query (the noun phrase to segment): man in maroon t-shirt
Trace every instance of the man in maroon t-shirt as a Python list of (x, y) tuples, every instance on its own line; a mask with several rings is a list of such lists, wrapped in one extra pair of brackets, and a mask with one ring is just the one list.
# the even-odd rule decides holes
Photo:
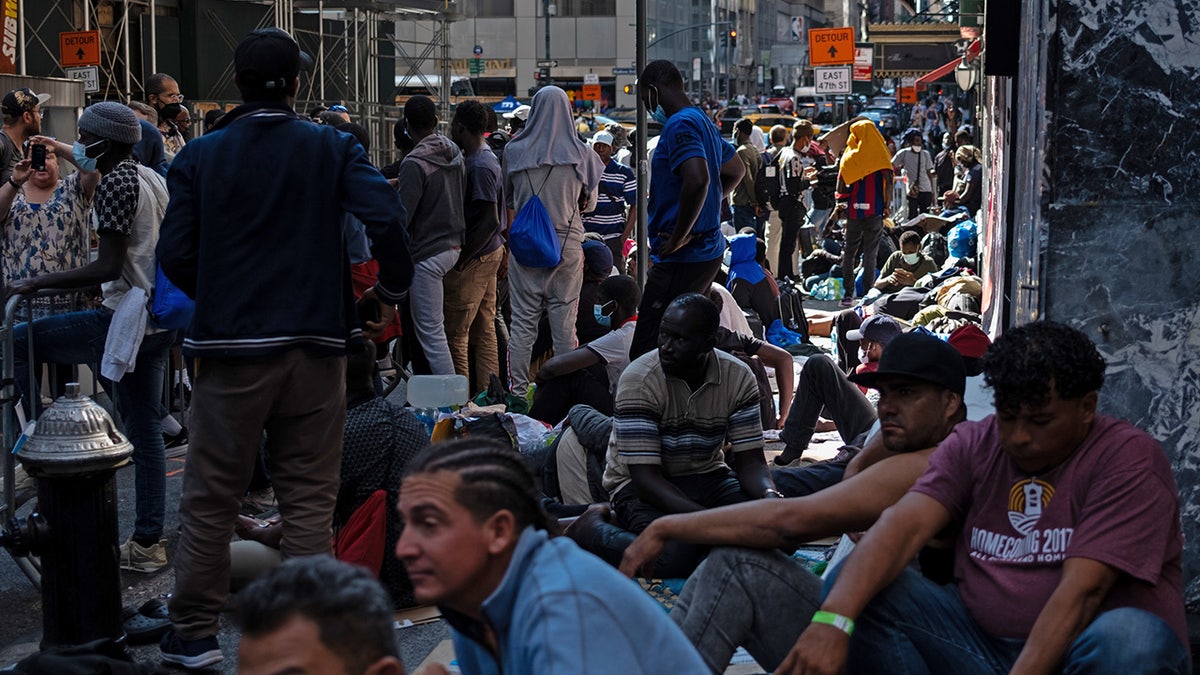
[[(822, 606), (777, 673), (953, 672), (957, 674), (1021, 672), (1189, 673), (1190, 663), (1181, 587), (1182, 540), (1177, 489), (1165, 453), (1154, 439), (1128, 423), (1096, 413), (1097, 396), (1104, 379), (1105, 362), (1087, 336), (1063, 324), (1040, 322), (1016, 328), (999, 338), (984, 357), (984, 376), (995, 395), (997, 414), (982, 421), (961, 423), (932, 456), (926, 473), (897, 505), (885, 512), (842, 567), (828, 581)], [(939, 586), (904, 568), (924, 543), (946, 527), (958, 530), (954, 585)]]

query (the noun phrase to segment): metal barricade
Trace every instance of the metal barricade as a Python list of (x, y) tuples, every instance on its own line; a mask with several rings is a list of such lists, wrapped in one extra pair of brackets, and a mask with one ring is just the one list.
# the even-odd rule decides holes
[[(21, 486), (16, 485), (16, 459), (14, 453), (23, 429), (18, 428), (17, 406), (19, 398), (15, 374), (15, 355), (14, 332), (18, 310), (23, 305), (29, 309), (28, 317), (33, 319), (35, 298), (79, 297), (80, 289), (64, 290), (48, 289), (29, 296), (15, 295), (6, 301), (3, 325), (0, 330), (0, 412), (3, 441), (3, 458), (4, 502), (0, 519), (8, 523), (14, 522), (20, 511), (35, 507), (36, 492), (33, 485)], [(16, 564), (35, 586), (40, 588), (41, 574), (40, 560), (34, 555), (22, 555), (9, 548)], [(34, 366), (34, 340), (28, 339), (27, 361), (30, 365), (30, 379), (26, 391), (33, 392), (38, 390), (37, 384), (42, 372)], [(91, 365), (93, 391), (97, 390), (96, 365)], [(83, 308), (81, 302), (73, 301), (67, 305), (75, 305), (67, 311), (76, 311)], [(51, 368), (50, 384), (54, 387), (54, 374)], [(77, 364), (72, 364), (73, 375), (77, 376)], [(36, 401), (31, 401), (31, 410), (36, 411)], [(52, 311), (55, 303), (50, 303)]]

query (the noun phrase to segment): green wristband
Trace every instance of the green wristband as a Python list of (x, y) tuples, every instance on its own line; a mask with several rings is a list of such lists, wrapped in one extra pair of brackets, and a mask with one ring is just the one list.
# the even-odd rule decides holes
[(811, 623), (823, 624), (832, 626), (842, 631), (848, 635), (852, 635), (855, 624), (853, 620), (847, 617), (834, 613), (826, 611), (817, 611), (811, 619)]

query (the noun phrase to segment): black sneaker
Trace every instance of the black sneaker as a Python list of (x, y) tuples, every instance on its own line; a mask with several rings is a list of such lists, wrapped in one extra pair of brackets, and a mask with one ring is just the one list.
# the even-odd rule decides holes
[(166, 662), (181, 665), (186, 668), (195, 669), (205, 668), (221, 662), (224, 658), (216, 636), (210, 636), (195, 640), (187, 640), (180, 638), (174, 630), (170, 630), (161, 637), (160, 644), (161, 659)]
[(188, 443), (188, 432), (186, 427), (183, 427), (178, 434), (170, 435), (164, 432), (163, 435), (165, 449), (169, 449), (182, 446)]

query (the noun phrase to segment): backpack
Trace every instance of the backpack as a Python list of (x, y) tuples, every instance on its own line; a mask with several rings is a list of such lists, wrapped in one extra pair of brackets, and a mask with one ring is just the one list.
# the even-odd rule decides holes
[(547, 211), (538, 194), (556, 167), (552, 167), (540, 187), (522, 207), (515, 216), (511, 225), (509, 239), (511, 256), (520, 264), (526, 267), (541, 268), (555, 268), (561, 261), (565, 243), (560, 245), (558, 235)]
[(809, 332), (808, 323), (803, 304), (804, 295), (797, 283), (791, 280), (782, 280), (779, 284), (780, 295), (778, 299), (779, 309), (779, 317), (784, 327), (801, 335), (805, 343), (809, 342)]
[(920, 252), (928, 256), (940, 267), (944, 264), (949, 255), (947, 238), (939, 232), (931, 232), (924, 235), (920, 242)]
[(778, 208), (777, 204), (779, 200), (781, 184), (779, 167), (775, 162), (775, 158), (769, 153), (763, 152), (762, 157), (762, 163), (755, 177), (755, 198), (759, 205), (769, 204), (773, 208)]

